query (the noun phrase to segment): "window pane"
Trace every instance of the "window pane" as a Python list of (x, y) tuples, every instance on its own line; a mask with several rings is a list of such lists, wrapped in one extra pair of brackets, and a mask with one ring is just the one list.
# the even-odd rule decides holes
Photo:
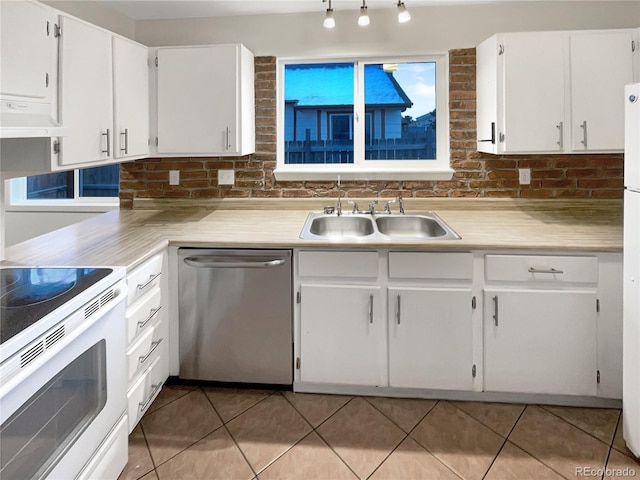
[(365, 66), (365, 109), (368, 121), (365, 127), (365, 160), (401, 160), (436, 159), (436, 62), (412, 62), (392, 64), (370, 64)]
[(119, 192), (119, 164), (83, 169), (79, 171), (79, 197), (117, 197)]
[(32, 176), (27, 177), (27, 191), (26, 195), (27, 199), (74, 199), (74, 171), (68, 171), (62, 172)]
[(284, 67), (285, 125), (285, 164), (320, 164), (353, 163), (354, 63), (320, 63), (318, 64), (289, 64)]

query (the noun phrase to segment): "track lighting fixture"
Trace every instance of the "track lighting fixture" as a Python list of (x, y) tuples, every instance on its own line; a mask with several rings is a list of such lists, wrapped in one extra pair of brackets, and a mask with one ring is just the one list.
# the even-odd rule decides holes
[(362, 26), (366, 26), (370, 24), (370, 20), (368, 14), (366, 3), (366, 0), (363, 0), (363, 4), (360, 8), (360, 14), (358, 20), (358, 25)]
[[(322, 0), (323, 4), (328, 2), (328, 7), (326, 10), (323, 26), (328, 29), (334, 28), (336, 24), (334, 17), (334, 12), (332, 6), (332, 0)], [(397, 1), (396, 5), (398, 12), (398, 23), (404, 23), (411, 20), (411, 16), (403, 0), (393, 0)], [(362, 6), (360, 7), (360, 11), (358, 19), (358, 26), (366, 26), (370, 24), (370, 19), (368, 13), (368, 8), (366, 4), (366, 0), (362, 0)]]
[(411, 20), (411, 16), (405, 5), (403, 1), (399, 0), (398, 1), (397, 5), (398, 11), (398, 21), (399, 23), (403, 23), (407, 22)]
[(333, 16), (333, 11), (331, 3), (332, 0), (328, 0), (329, 5), (326, 11), (326, 15), (324, 20), (323, 25), (325, 28), (330, 29), (335, 27), (335, 20)]

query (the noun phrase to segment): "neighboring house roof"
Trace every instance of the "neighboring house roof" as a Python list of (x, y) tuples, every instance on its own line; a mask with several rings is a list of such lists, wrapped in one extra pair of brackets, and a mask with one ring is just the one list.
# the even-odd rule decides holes
[[(307, 65), (303, 64), (289, 65), (285, 66), (285, 102), (294, 102), (299, 107), (307, 107), (353, 105), (353, 65), (337, 63)], [(404, 108), (412, 107), (412, 103), (391, 73), (385, 72), (381, 65), (365, 65), (365, 103), (369, 106), (392, 106)]]

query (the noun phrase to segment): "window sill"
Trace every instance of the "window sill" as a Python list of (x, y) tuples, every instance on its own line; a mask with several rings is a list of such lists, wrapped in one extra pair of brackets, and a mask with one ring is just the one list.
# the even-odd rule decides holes
[(426, 181), (449, 180), (453, 177), (454, 170), (450, 168), (434, 169), (403, 169), (403, 171), (380, 168), (382, 169), (362, 169), (354, 170), (352, 167), (323, 165), (319, 168), (310, 168), (306, 165), (298, 167), (290, 166), (276, 168), (273, 173), (277, 181), (316, 180), (322, 181), (333, 180), (339, 175), (342, 180), (395, 180)]
[(5, 207), (5, 212), (75, 212), (98, 213), (102, 213), (118, 209), (119, 207), (119, 202), (117, 198), (115, 202), (85, 202), (63, 201), (56, 203), (44, 201), (31, 201), (7, 204)]

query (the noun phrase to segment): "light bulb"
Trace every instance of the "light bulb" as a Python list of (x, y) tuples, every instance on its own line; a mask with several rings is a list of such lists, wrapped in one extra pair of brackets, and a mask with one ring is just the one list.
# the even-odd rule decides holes
[(403, 2), (399, 0), (397, 5), (398, 9), (398, 21), (399, 23), (403, 23), (407, 22), (411, 20), (411, 16), (404, 3), (405, 2)]
[(329, 8), (330, 9), (327, 9), (325, 18), (323, 24), (324, 28), (330, 29), (335, 27), (335, 20), (333, 14), (333, 9)]
[(358, 19), (358, 24), (361, 26), (366, 26), (370, 24), (370, 20), (367, 12), (367, 8), (364, 4), (360, 9), (360, 15)]

